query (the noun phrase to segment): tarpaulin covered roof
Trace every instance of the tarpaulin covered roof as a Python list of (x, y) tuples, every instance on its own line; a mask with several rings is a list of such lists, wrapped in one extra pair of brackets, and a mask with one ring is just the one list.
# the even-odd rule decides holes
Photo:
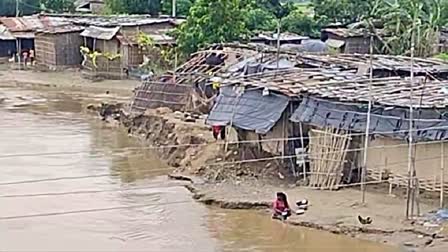
[(245, 91), (241, 94), (236, 90), (231, 87), (222, 87), (220, 93), (216, 100), (216, 102), (206, 121), (210, 125), (227, 125), (231, 123), (235, 127), (256, 132), (262, 134), (268, 133), (280, 118), (283, 112), (286, 108), (289, 102), (287, 97), (273, 93), (265, 94), (264, 96), (262, 90), (253, 90)]
[(91, 26), (87, 28), (81, 33), (81, 36), (86, 37), (94, 38), (104, 40), (110, 40), (117, 35), (117, 34), (120, 29), (120, 27), (109, 28), (101, 27)]
[(279, 37), (278, 34), (274, 32), (263, 32), (265, 33), (260, 33), (256, 36), (251, 39), (253, 41), (276, 41), (278, 40), (278, 36), (280, 41), (294, 41), (299, 40), (297, 41), (305, 40), (309, 39), (309, 37), (287, 32), (283, 33), (282, 34), (281, 32)]
[[(342, 103), (333, 100), (329, 100), (312, 97), (304, 97), (300, 105), (289, 119), (294, 122), (301, 122), (320, 127), (329, 127), (358, 132), (362, 132), (366, 130), (367, 116), (367, 104)], [(390, 108), (386, 106), (373, 106), (371, 113), (371, 120), (369, 129), (371, 134), (387, 135), (403, 139), (407, 138), (409, 134), (409, 110), (406, 108)], [(420, 140), (444, 140), (448, 139), (448, 111), (439, 111), (431, 109), (420, 109), (414, 111), (413, 120), (414, 134), (414, 138)]]
[(328, 49), (326, 43), (325, 43), (320, 40), (307, 40), (305, 41), (304, 41), (300, 44), (285, 44), (281, 45), (281, 49), (291, 50), (299, 52), (320, 53), (324, 53), (328, 52)]

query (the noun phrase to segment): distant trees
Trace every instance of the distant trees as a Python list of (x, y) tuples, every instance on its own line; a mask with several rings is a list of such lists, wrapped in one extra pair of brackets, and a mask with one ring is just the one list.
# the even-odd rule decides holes
[(157, 14), (160, 12), (161, 0), (106, 0), (106, 8), (107, 6), (106, 12), (109, 14), (150, 14), (148, 13)]
[(74, 11), (75, 7), (74, 4), (74, 0), (40, 0), (40, 6), (41, 10), (46, 10), (52, 12), (69, 12)]
[[(23, 16), (24, 15), (28, 15), (38, 13), (42, 11), (53, 12), (66, 12), (74, 10), (74, 0), (19, 0), (19, 14)], [(0, 16), (16, 16), (16, 0), (0, 0)]]
[(244, 9), (244, 2), (241, 0), (196, 0), (192, 7), (185, 23), (181, 25), (177, 32), (177, 43), (182, 52), (187, 54), (195, 51), (199, 48), (205, 45), (218, 42), (235, 41), (239, 40), (248, 33), (246, 25), (246, 9)]

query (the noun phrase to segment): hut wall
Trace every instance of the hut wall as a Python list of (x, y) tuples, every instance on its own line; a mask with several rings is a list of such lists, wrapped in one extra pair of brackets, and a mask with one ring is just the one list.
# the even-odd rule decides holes
[(95, 76), (100, 77), (111, 79), (121, 79), (123, 76), (121, 58), (117, 58), (113, 60), (110, 60), (104, 57), (97, 57), (96, 60), (96, 68), (93, 64), (92, 60), (88, 60), (86, 63), (85, 68), (91, 72), (90, 74)]
[(14, 53), (16, 50), (16, 41), (14, 40), (0, 40), (0, 57), (11, 57), (10, 53)]
[(73, 32), (71, 33), (49, 34), (40, 34), (36, 35), (35, 43), (36, 45), (36, 60), (38, 64), (40, 64), (51, 67), (64, 66), (74, 66), (79, 65), (82, 61), (82, 57), (80, 51), (80, 47), (83, 43), (83, 39), (79, 36), (79, 32)]
[(370, 51), (370, 38), (358, 37), (350, 37), (345, 39), (346, 45), (345, 43), (345, 48), (344, 53), (353, 53), (368, 54)]
[(287, 117), (285, 112), (282, 117), (274, 126), (268, 133), (263, 135), (255, 133), (254, 131), (240, 130), (240, 141), (251, 141), (250, 144), (253, 145), (259, 145), (263, 152), (267, 152), (275, 156), (282, 155), (284, 152), (286, 156), (287, 140), (283, 140), (293, 134), (292, 133), (292, 128), (293, 124), (288, 121)]
[(115, 39), (109, 40), (96, 40), (96, 42), (95, 49), (100, 52), (107, 52), (112, 54), (116, 54), (120, 52), (120, 48), (119, 41), (114, 38)]
[(57, 65), (56, 56), (56, 38), (55, 40), (56, 35), (46, 34), (37, 34), (35, 38), (35, 45), (36, 63), (40, 65), (49, 66), (55, 66)]
[(159, 31), (167, 30), (175, 27), (172, 24), (168, 23), (163, 23), (161, 24), (153, 24), (138, 26), (125, 26), (120, 29), (120, 31), (124, 36), (129, 37), (135, 37), (137, 36), (139, 32), (149, 33), (156, 33)]
[[(406, 141), (389, 138), (378, 138), (370, 142), (369, 147), (367, 165), (368, 169), (383, 173), (387, 171), (395, 175), (407, 176), (408, 166), (408, 149)], [(418, 178), (431, 184), (435, 182), (440, 183), (441, 172), (442, 148), (442, 143), (422, 143), (417, 145), (415, 156), (415, 166)], [(445, 166), (448, 166), (448, 143), (444, 143), (444, 160)], [(444, 172), (446, 180), (448, 180), (448, 167), (446, 167)], [(361, 159), (363, 155), (359, 155)]]
[(134, 46), (130, 45), (131, 46), (128, 46), (129, 53), (128, 58), (128, 66), (131, 67), (138, 67), (142, 62), (143, 64), (143, 55), (137, 45)]

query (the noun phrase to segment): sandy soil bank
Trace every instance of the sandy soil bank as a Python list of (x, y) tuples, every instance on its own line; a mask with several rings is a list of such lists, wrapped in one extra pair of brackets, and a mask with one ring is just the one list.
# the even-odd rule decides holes
[(12, 86), (25, 87), (30, 86), (58, 88), (64, 89), (98, 92), (108, 91), (123, 94), (132, 95), (132, 91), (139, 83), (139, 81), (133, 80), (111, 80), (93, 81), (82, 77), (80, 72), (75, 70), (69, 70), (62, 72), (42, 72), (30, 70), (14, 70), (8, 69), (6, 65), (0, 66), (0, 86)]

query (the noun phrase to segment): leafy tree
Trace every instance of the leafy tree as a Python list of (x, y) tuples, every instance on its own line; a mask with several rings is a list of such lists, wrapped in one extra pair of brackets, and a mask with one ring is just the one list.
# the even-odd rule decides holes
[[(26, 15), (28, 15), (40, 12), (42, 9), (40, 5), (40, 0), (21, 0), (19, 6), (19, 13), (21, 16)], [(0, 0), (0, 16), (15, 16), (16, 14), (16, 0)]]
[(148, 14), (157, 15), (161, 10), (161, 0), (106, 0), (106, 7), (107, 5), (106, 13), (109, 14)]
[(414, 40), (416, 56), (428, 56), (433, 54), (435, 45), (438, 40), (439, 29), (446, 24), (447, 20), (443, 15), (447, 12), (445, 0), (402, 0), (384, 1), (384, 4), (379, 11), (387, 35), (384, 39), (386, 51), (393, 54), (409, 54), (411, 47), (411, 41)]
[[(277, 18), (281, 18), (285, 17), (291, 13), (295, 8), (296, 10), (295, 4), (290, 1), (272, 0), (254, 0), (253, 3), (255, 8), (263, 8), (268, 11), (272, 13)], [(282, 2), (286, 2), (287, 3), (282, 3)]]
[(255, 8), (257, 9), (250, 9), (247, 11), (247, 15), (246, 26), (250, 31), (272, 31), (276, 29), (277, 25), (277, 23), (275, 15), (265, 9), (259, 8)]
[[(176, 0), (176, 16), (187, 16), (192, 5), (194, 4), (195, 0)], [(167, 15), (171, 15), (172, 13), (172, 0), (163, 0), (162, 3), (162, 13), (166, 14)]]
[(371, 11), (372, 7), (372, 1), (360, 0), (314, 0), (312, 1), (314, 8), (316, 20), (325, 23), (338, 23), (347, 24), (360, 21), (363, 17), (368, 16)]
[[(149, 13), (153, 16), (158, 16), (161, 11), (161, 0), (149, 0)], [(134, 11), (136, 11), (135, 9)], [(134, 13), (133, 11), (132, 13)]]
[(61, 12), (74, 11), (74, 0), (40, 0), (40, 5), (43, 10), (47, 10), (53, 12)]
[(311, 17), (305, 14), (300, 10), (297, 9), (292, 12), (282, 20), (281, 25), (282, 23), (282, 30), (302, 35), (313, 37), (320, 37), (320, 32), (321, 26)]
[(238, 40), (243, 36), (247, 35), (248, 31), (246, 27), (246, 12), (242, 7), (242, 0), (197, 0), (191, 8), (190, 13), (185, 23), (180, 28), (177, 33), (177, 42), (182, 52), (188, 54), (197, 50), (198, 48), (211, 43), (225, 42)]

